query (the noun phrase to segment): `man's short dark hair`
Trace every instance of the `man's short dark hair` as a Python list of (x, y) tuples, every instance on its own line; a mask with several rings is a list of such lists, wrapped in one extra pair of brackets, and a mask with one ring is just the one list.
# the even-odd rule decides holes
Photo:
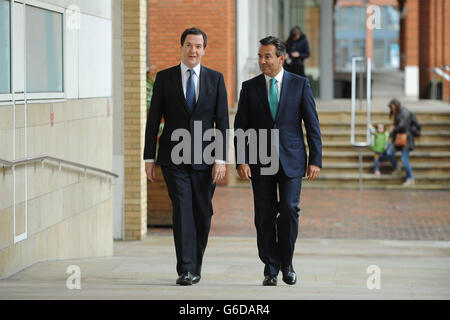
[(279, 57), (286, 54), (286, 49), (285, 45), (282, 40), (276, 37), (272, 36), (268, 36), (260, 40), (260, 44), (263, 45), (274, 45), (276, 49), (276, 53), (277, 57)]
[(181, 36), (180, 43), (181, 41), (181, 46), (183, 46), (185, 41), (185, 39), (187, 36), (188, 35), (202, 35), (204, 43), (202, 48), (206, 48), (207, 42), (207, 38), (206, 33), (201, 30), (201, 29), (193, 27), (185, 30), (184, 31)]

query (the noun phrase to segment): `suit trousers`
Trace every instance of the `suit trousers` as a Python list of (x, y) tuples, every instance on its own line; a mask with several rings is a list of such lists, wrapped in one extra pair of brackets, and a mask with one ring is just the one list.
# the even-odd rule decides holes
[(200, 275), (202, 262), (208, 239), (211, 223), (211, 218), (213, 214), (212, 199), (214, 193), (215, 187), (212, 183), (212, 168), (204, 170), (193, 170), (191, 165), (182, 165), (178, 166), (162, 166), (161, 169), (167, 186), (173, 209), (173, 233), (176, 252), (177, 262), (176, 270), (179, 275), (185, 272), (190, 272)]
[(252, 167), (251, 171), (252, 175), (251, 181), (254, 195), (255, 223), (257, 234), (257, 239), (258, 253), (261, 260), (265, 265), (264, 271), (264, 275), (278, 275), (280, 268), (286, 267), (292, 264), (295, 243), (298, 235), (299, 209), (301, 186), (302, 181), (301, 177), (289, 178), (284, 172), (280, 163), (280, 169), (276, 175), (261, 175), (258, 167)]

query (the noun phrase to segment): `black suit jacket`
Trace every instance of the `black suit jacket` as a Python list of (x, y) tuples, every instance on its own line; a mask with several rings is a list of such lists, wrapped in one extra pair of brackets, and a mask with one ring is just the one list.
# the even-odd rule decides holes
[[(157, 73), (153, 89), (153, 94), (147, 121), (144, 152), (143, 159), (155, 159), (157, 139), (161, 118), (164, 117), (164, 128), (159, 140), (159, 148), (156, 162), (161, 165), (174, 165), (171, 158), (172, 149), (180, 142), (171, 140), (172, 133), (177, 129), (185, 129), (190, 132), (192, 145), (194, 140), (199, 138), (194, 132), (194, 121), (201, 121), (202, 127), (202, 138), (205, 131), (214, 127), (221, 132), (224, 138), (229, 125), (227, 95), (223, 76), (220, 72), (201, 66), (199, 81), (199, 96), (192, 114), (187, 111), (186, 102), (182, 87), (181, 66), (177, 65)], [(191, 162), (193, 169), (200, 170), (208, 168), (210, 165), (204, 162), (203, 156), (200, 164), (194, 164), (194, 155), (191, 153)], [(226, 160), (227, 152), (227, 143), (223, 143), (223, 156), (218, 160)], [(202, 152), (211, 142), (205, 140), (202, 144)]]
[[(307, 158), (301, 123), (304, 121), (309, 150), (309, 164), (322, 167), (322, 142), (318, 116), (309, 82), (306, 78), (284, 71), (278, 111), (275, 120), (271, 116), (266, 83), (264, 73), (243, 83), (233, 129), (241, 129), (245, 131), (249, 129), (256, 129), (259, 138), (258, 129), (272, 129), (279, 129), (279, 159), (285, 173), (289, 178), (305, 176), (307, 164)], [(247, 145), (246, 155), (241, 155), (249, 164), (248, 149)], [(258, 158), (257, 166), (262, 166)], [(270, 143), (270, 137), (267, 142)]]

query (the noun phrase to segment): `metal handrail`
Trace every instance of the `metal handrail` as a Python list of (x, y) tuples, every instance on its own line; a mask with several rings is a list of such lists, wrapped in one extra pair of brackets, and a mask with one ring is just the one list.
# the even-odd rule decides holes
[(30, 163), (48, 160), (58, 162), (60, 167), (63, 163), (86, 170), (95, 171), (93, 172), (109, 175), (113, 177), (118, 178), (119, 176), (112, 172), (102, 169), (87, 165), (67, 160), (51, 156), (35, 156), (37, 157), (32, 157), (20, 159), (13, 161), (6, 160), (0, 158), (0, 163), (3, 164), (3, 167), (15, 167), (20, 165), (24, 165)]
[(444, 80), (449, 81), (450, 81), (450, 75), (444, 72), (444, 70), (450, 71), (450, 66), (437, 66), (433, 68), (432, 69), (433, 73), (438, 75), (442, 77)]
[[(371, 121), (371, 58), (356, 57), (352, 57), (352, 79), (351, 102), (351, 128), (350, 141), (351, 145), (358, 148), (359, 154), (359, 187), (362, 191), (362, 149), (371, 146), (371, 135), (370, 131)], [(356, 106), (356, 62), (364, 62), (365, 60), (367, 63), (367, 79), (366, 98), (367, 102), (366, 109), (366, 142), (356, 142), (355, 139)], [(361, 72), (360, 79), (361, 84), (360, 87), (360, 106), (362, 106), (362, 84), (363, 80), (362, 76), (363, 76)]]
[(450, 71), (450, 66), (446, 65), (441, 65), (443, 66), (436, 66), (432, 68), (431, 67), (432, 75), (431, 95), (431, 99), (436, 100), (437, 98), (437, 77), (435, 76), (439, 76), (443, 79), (450, 82), (450, 75), (445, 72), (444, 70)]
[[(352, 60), (352, 73), (351, 108), (351, 129), (350, 142), (353, 146), (358, 147), (366, 147), (371, 145), (370, 127), (371, 123), (371, 58), (355, 57)], [(367, 63), (367, 77), (366, 108), (366, 142), (355, 142), (355, 124), (356, 102), (356, 62), (364, 62), (365, 60)], [(362, 100), (362, 94), (360, 94), (360, 100)], [(362, 80), (362, 74), (361, 77)]]

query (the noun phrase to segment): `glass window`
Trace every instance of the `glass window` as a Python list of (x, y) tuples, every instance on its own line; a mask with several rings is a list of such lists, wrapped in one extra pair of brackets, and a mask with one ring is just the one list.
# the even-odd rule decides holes
[(11, 79), (10, 72), (11, 74), (10, 55), (11, 48), (10, 43), (10, 1), (0, 0), (0, 94), (7, 94), (11, 92)]
[(365, 49), (366, 51), (365, 44), (365, 40), (353, 40), (352, 43), (352, 57), (364, 57), (366, 56)]
[(399, 12), (393, 7), (391, 6), (387, 6), (382, 8), (384, 9), (383, 16), (386, 21), (387, 29), (397, 31), (401, 30), (400, 29), (400, 16)]
[(346, 68), (349, 60), (349, 40), (345, 39), (341, 40), (336, 40), (335, 50), (336, 50), (335, 54), (336, 58), (336, 68), (340, 70)]
[(392, 68), (399, 68), (400, 66), (400, 61), (399, 44), (398, 44), (397, 40), (393, 40), (389, 41), (389, 63)]
[(349, 7), (337, 7), (336, 12), (336, 31), (346, 31), (351, 30), (352, 15), (351, 8)]
[(364, 31), (366, 28), (366, 7), (362, 6), (360, 7), (352, 7), (352, 12), (353, 24), (352, 28), (353, 30)]
[(375, 69), (384, 67), (386, 62), (385, 59), (385, 41), (381, 39), (379, 40), (374, 40), (373, 45), (373, 59), (374, 67)]
[(47, 10), (30, 6), (26, 6), (26, 30), (27, 38), (26, 45), (27, 93), (50, 92), (63, 92), (63, 63), (62, 18), (62, 14)]

